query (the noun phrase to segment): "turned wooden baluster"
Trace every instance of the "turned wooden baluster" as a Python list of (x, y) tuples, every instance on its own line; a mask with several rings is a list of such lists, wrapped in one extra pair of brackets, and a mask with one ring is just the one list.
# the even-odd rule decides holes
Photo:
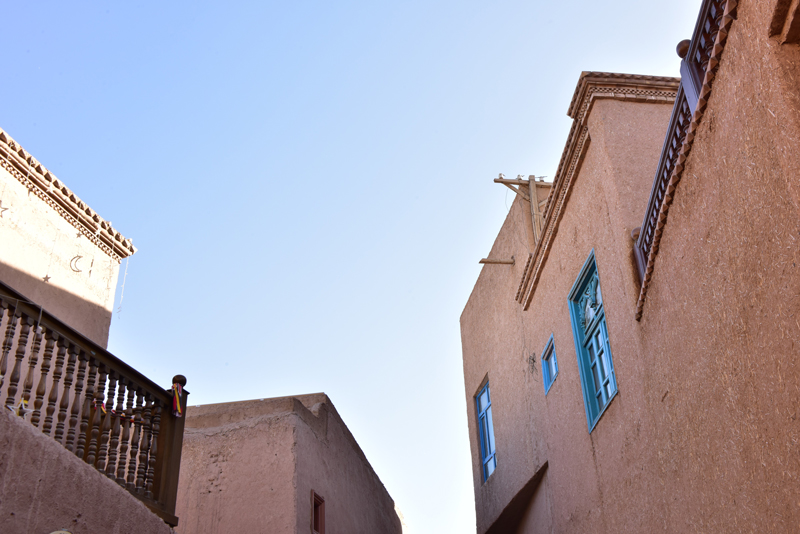
[(136, 397), (136, 406), (133, 413), (133, 432), (131, 440), (130, 460), (128, 464), (128, 468), (126, 488), (131, 492), (135, 491), (136, 485), (137, 463), (138, 452), (141, 433), (143, 396), (140, 388), (137, 388), (135, 393)]
[(5, 337), (2, 348), (2, 355), (0, 358), (0, 390), (3, 386), (7, 367), (7, 359), (13, 344), (13, 339), (16, 331), (16, 327), (19, 319), (19, 314), (16, 307), (3, 301), (3, 307), (8, 309), (8, 320)]
[(115, 479), (115, 473), (117, 466), (117, 455), (118, 451), (121, 420), (124, 416), (124, 407), (125, 383), (126, 381), (124, 377), (120, 377), (118, 386), (117, 397), (117, 404), (114, 410), (111, 432), (108, 459), (105, 472), (108, 478)]
[[(47, 329), (45, 333), (45, 347), (40, 377), (36, 392), (36, 397), (34, 403), (34, 410), (32, 414), (31, 423), (38, 427), (41, 415), (41, 408), (44, 402), (44, 397), (46, 392), (47, 380), (50, 369), (50, 366), (56, 338), (52, 330)], [(43, 430), (45, 433), (49, 433), (49, 427)]]
[(71, 452), (75, 452), (75, 436), (78, 425), (79, 415), (82, 403), (82, 399), (81, 395), (84, 384), (84, 379), (86, 368), (86, 357), (84, 352), (79, 349), (76, 345), (72, 345), (70, 352), (71, 354), (70, 359), (74, 351), (75, 357), (79, 359), (79, 367), (74, 391), (74, 395), (70, 412), (68, 432), (67, 435), (67, 449)]
[[(74, 373), (77, 356), (77, 350), (74, 345), (69, 343), (65, 338), (62, 338), (62, 342), (69, 354), (67, 362), (66, 371), (64, 376), (63, 389), (61, 396), (57, 418), (56, 430), (54, 437), (57, 441), (61, 442), (63, 437), (65, 427), (65, 423), (69, 406), (71, 388), (74, 378)], [(68, 441), (67, 448), (71, 451), (71, 446)]]
[(95, 390), (92, 411), (93, 409), (91, 434), (87, 454), (86, 462), (91, 465), (95, 465), (102, 417), (107, 371), (104, 364), (100, 364), (99, 371), (99, 379)]
[(160, 402), (156, 398), (152, 423), (151, 440), (151, 447), (149, 453), (148, 467), (146, 477), (146, 489), (145, 496), (151, 499), (155, 498), (152, 491), (158, 451), (158, 437), (160, 428), (161, 408)]
[(34, 340), (30, 356), (28, 362), (28, 368), (23, 387), (22, 399), (26, 409), (29, 404), (33, 385), (35, 370), (38, 363), (39, 354), (43, 335), (43, 330), (41, 326), (39, 326), (35, 329)]
[(122, 419), (122, 435), (120, 444), (119, 459), (116, 472), (116, 481), (120, 486), (125, 487), (126, 463), (128, 459), (127, 453), (129, 444), (130, 436), (131, 419), (133, 415), (133, 404), (135, 392), (135, 385), (127, 380), (127, 401), (124, 413), (119, 414)]
[(17, 349), (15, 353), (15, 360), (13, 368), (9, 378), (9, 382), (5, 404), (10, 408), (14, 409), (16, 398), (16, 394), (18, 390), (18, 386), (21, 376), (22, 362), (25, 356), (30, 330), (34, 323), (33, 318), (22, 313), (21, 329), (17, 344)]
[(150, 447), (151, 431), (151, 415), (152, 403), (150, 394), (146, 392), (145, 397), (146, 404), (143, 411), (142, 426), (142, 438), (139, 455), (136, 484), (136, 490), (138, 494), (144, 492), (145, 486), (146, 472), (148, 465), (148, 455)]
[(50, 434), (52, 429), (53, 417), (58, 399), (59, 385), (62, 374), (64, 359), (66, 352), (65, 338), (56, 333), (56, 340), (58, 348), (55, 367), (53, 374), (53, 381), (48, 399), (48, 404), (46, 410), (46, 414), (43, 428), (43, 432)]
[(106, 406), (106, 412), (103, 416), (101, 426), (101, 432), (99, 444), (99, 449), (97, 457), (97, 469), (104, 473), (108, 450), (108, 442), (111, 424), (114, 417), (114, 398), (116, 391), (117, 376), (115, 371), (111, 370), (109, 374), (109, 382)]
[(80, 430), (78, 436), (76, 450), (76, 456), (83, 459), (85, 450), (87, 433), (90, 419), (93, 407), (92, 403), (94, 398), (95, 390), (95, 384), (97, 376), (97, 361), (93, 358), (89, 357), (84, 353), (81, 354), (82, 358), (88, 358), (89, 363), (87, 385), (86, 392), (83, 399), (81, 414)]

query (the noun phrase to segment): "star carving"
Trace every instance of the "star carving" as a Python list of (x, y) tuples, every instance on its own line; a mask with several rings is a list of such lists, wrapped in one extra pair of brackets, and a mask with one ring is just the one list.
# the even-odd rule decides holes
[(46, 276), (42, 278), (45, 283), (49, 283), (51, 277), (48, 276), (50, 275), (44, 275)]

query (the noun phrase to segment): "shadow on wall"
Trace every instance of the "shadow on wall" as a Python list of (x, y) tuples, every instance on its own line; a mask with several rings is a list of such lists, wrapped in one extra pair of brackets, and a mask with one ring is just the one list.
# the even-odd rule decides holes
[(30, 302), (41, 307), (64, 323), (77, 331), (87, 338), (101, 346), (107, 348), (112, 311), (72, 293), (40, 278), (34, 277), (0, 260), (0, 281), (22, 295)]

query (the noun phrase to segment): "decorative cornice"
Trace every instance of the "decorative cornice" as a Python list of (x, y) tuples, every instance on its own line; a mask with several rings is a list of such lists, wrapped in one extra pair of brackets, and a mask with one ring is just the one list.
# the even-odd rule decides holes
[(118, 261), (135, 253), (137, 249), (133, 246), (131, 240), (126, 238), (112, 227), (110, 223), (102, 218), (71, 191), (66, 186), (7, 134), (4, 130), (0, 129), (0, 166), (24, 185), (29, 192), (34, 193), (92, 242), (112, 258)]
[(529, 256), (526, 262), (518, 289), (515, 298), (516, 302), (521, 302), (524, 296), (527, 285), (530, 279), (532, 261), (533, 259), (533, 253), (529, 253)]
[(648, 257), (635, 315), (637, 321), (641, 320), (646, 295), (653, 272), (654, 262), (659, 250), (660, 242), (670, 206), (674, 198), (674, 193), (680, 180), (698, 128), (708, 104), (712, 87), (720, 62), (731, 26), (736, 17), (736, 12), (738, 5), (738, 0), (727, 0), (718, 32), (715, 39), (699, 94), (699, 98), (682, 145), (659, 211), (658, 220), (653, 236), (653, 240)]
[(578, 82), (568, 113), (573, 121), (544, 212), (544, 225), (542, 236), (534, 251), (529, 286), (522, 302), (525, 310), (529, 309), (543, 267), (548, 255), (567, 201), (571, 192), (574, 181), (590, 143), (590, 137), (586, 121), (595, 100), (600, 98), (627, 101), (673, 104), (680, 84), (679, 78), (591, 72), (583, 72)]

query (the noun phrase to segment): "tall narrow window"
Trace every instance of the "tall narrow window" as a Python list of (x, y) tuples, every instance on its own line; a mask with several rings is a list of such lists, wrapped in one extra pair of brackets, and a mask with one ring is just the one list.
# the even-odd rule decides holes
[(480, 391), (476, 397), (478, 416), (480, 445), (481, 453), (483, 477), (484, 481), (493, 473), (496, 467), (495, 442), (493, 427), (489, 385), (488, 382)]
[(552, 333), (540, 359), (541, 361), (543, 380), (545, 392), (545, 396), (547, 394), (558, 373), (558, 367), (554, 345), (554, 339)]
[(591, 432), (603, 412), (617, 392), (617, 388), (607, 330), (602, 295), (594, 253), (592, 251), (574, 285), (569, 296), (569, 306), (581, 378), (588, 427)]
[(312, 526), (314, 534), (325, 534), (325, 506), (324, 499), (312, 491), (313, 506), (312, 521)]

